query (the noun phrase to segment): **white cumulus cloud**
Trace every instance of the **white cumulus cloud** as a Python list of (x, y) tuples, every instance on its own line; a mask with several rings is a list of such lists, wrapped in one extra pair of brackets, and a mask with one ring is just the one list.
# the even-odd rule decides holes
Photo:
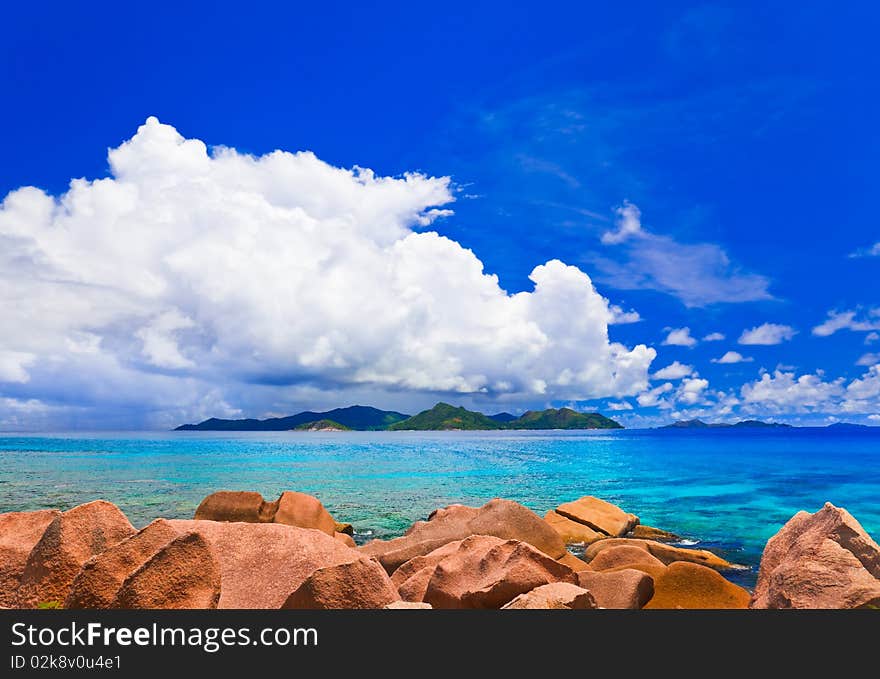
[(771, 323), (764, 323), (762, 325), (743, 331), (738, 341), (741, 345), (776, 345), (789, 340), (798, 332), (790, 326), (786, 325)]
[(612, 316), (610, 322), (608, 323), (617, 325), (628, 324), (639, 322), (642, 320), (640, 314), (634, 310), (624, 311), (619, 305), (611, 305), (609, 308)]
[(686, 405), (693, 405), (702, 402), (704, 398), (704, 394), (710, 383), (705, 379), (696, 377), (687, 378), (682, 381), (676, 394), (676, 400)]
[(743, 403), (743, 412), (761, 416), (767, 413), (829, 415), (870, 415), (880, 411), (880, 363), (873, 365), (860, 377), (852, 380), (847, 384), (845, 378), (827, 379), (822, 371), (798, 376), (793, 372), (778, 369), (772, 373), (764, 373), (759, 380), (743, 385), (741, 392)]
[(637, 396), (637, 401), (640, 406), (645, 407), (652, 407), (657, 406), (663, 403), (661, 399), (664, 395), (674, 390), (674, 387), (669, 381), (663, 384), (642, 393)]
[(326, 164), (309, 152), (247, 155), (225, 147), (211, 149), (150, 117), (132, 138), (109, 152), (110, 177), (95, 180), (75, 179), (58, 198), (30, 186), (9, 193), (0, 206), (0, 307), (5, 323), (0, 339), (0, 384), (14, 383), (16, 402), (52, 402), (76, 393), (84, 405), (98, 410), (115, 406), (148, 409), (163, 420), (264, 409), (288, 402), (287, 389), (339, 392), (363, 388), (501, 396), (505, 398), (582, 399), (632, 395), (644, 391), (655, 351), (641, 344), (631, 348), (609, 340), (608, 324), (637, 320), (634, 313), (612, 308), (583, 271), (554, 260), (533, 268), (531, 290), (509, 295), (473, 252), (435, 232), (417, 230), (446, 215), (454, 198), (451, 180), (414, 173), (384, 178), (365, 168), (343, 169)]
[(658, 370), (651, 375), (652, 379), (665, 380), (677, 380), (692, 374), (694, 370), (693, 366), (683, 364), (675, 360), (673, 363), (663, 368)]
[(712, 332), (703, 337), (703, 342), (722, 341), (727, 337), (723, 333), (717, 332)]
[(687, 326), (683, 328), (671, 329), (662, 344), (664, 345), (679, 346), (692, 347), (696, 345), (698, 341), (690, 335), (690, 330)]
[(744, 356), (738, 352), (734, 351), (727, 351), (724, 355), (716, 359), (711, 359), (711, 362), (721, 364), (733, 364), (753, 361), (753, 358)]
[(759, 380), (742, 386), (741, 395), (745, 403), (756, 404), (776, 412), (802, 412), (808, 409), (834, 408), (834, 404), (845, 392), (844, 382), (842, 378), (829, 382), (824, 380), (821, 374), (807, 374), (796, 377), (795, 373), (776, 370), (773, 374), (764, 373)]

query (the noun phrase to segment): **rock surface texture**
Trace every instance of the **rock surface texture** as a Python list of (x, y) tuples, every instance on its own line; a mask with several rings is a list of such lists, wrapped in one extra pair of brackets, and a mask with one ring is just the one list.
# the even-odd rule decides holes
[(664, 564), (668, 565), (677, 561), (686, 561), (721, 570), (733, 568), (733, 564), (706, 550), (681, 548), (655, 541), (629, 538), (606, 539), (591, 545), (585, 552), (584, 558), (589, 564), (604, 550), (626, 545), (645, 550), (655, 557)]
[(643, 607), (650, 601), (654, 594), (653, 578), (642, 571), (629, 568), (611, 572), (602, 572), (582, 571), (577, 574), (578, 584), (589, 591), (593, 596), (598, 606), (607, 609), (639, 609)]
[[(230, 522), (273, 523), (295, 526), (302, 528), (314, 528), (332, 536), (336, 531), (337, 523), (317, 498), (307, 494), (291, 491), (284, 491), (277, 500), (268, 503), (260, 493), (248, 491), (218, 491), (206, 497), (200, 504), (195, 513), (194, 519)], [(343, 530), (338, 532), (350, 532), (351, 528), (349, 524), (339, 524)]]
[(505, 610), (526, 609), (594, 609), (598, 607), (591, 592), (574, 584), (563, 582), (540, 586), (526, 593), (519, 595), (501, 608)]
[(125, 580), (179, 534), (170, 522), (163, 519), (157, 519), (136, 534), (120, 542), (86, 561), (72, 583), (71, 589), (64, 603), (65, 608), (86, 608), (97, 609), (110, 608)]
[(123, 513), (114, 504), (101, 500), (80, 505), (60, 514), (53, 519), (29, 554), (20, 581), (20, 605), (33, 608), (39, 605), (60, 605), (66, 599), (75, 578), (86, 561), (134, 534), (135, 530)]
[(559, 505), (555, 510), (559, 515), (586, 526), (599, 533), (612, 537), (619, 537), (625, 535), (639, 523), (639, 519), (636, 515), (628, 513), (612, 503), (590, 496), (585, 496), (577, 500)]
[(503, 540), (517, 540), (528, 544), (554, 559), (562, 558), (566, 553), (565, 544), (554, 529), (530, 510), (520, 504), (507, 500), (495, 499), (478, 508), (454, 505), (435, 511), (427, 521), (416, 522), (404, 536), (387, 541), (375, 540), (360, 548), (363, 553), (378, 558), (389, 573), (393, 573), (399, 566), (417, 556), (424, 555), (450, 542), (464, 539), (474, 535), (494, 536)]
[(857, 520), (844, 509), (826, 503), (822, 509), (815, 513), (800, 512), (793, 517), (768, 542), (763, 553), (756, 587), (751, 603), (752, 608), (804, 608), (843, 609), (880, 607), (880, 547), (864, 530)]
[(748, 607), (750, 596), (746, 590), (730, 582), (713, 569), (694, 563), (679, 561), (668, 566), (665, 571), (654, 580), (654, 595), (644, 608), (649, 609), (744, 609)]
[(221, 570), (213, 551), (205, 538), (198, 533), (190, 532), (177, 537), (164, 546), (125, 580), (110, 605), (111, 608), (135, 609), (216, 609), (221, 596)]
[(278, 524), (257, 524), (191, 520), (170, 520), (171, 525), (181, 532), (194, 532), (204, 537), (220, 566), (221, 578), (221, 593), (217, 608), (240, 608), (279, 609), (291, 594), (317, 569), (351, 562), (361, 558), (360, 553), (321, 531)]
[(362, 558), (352, 562), (321, 568), (313, 572), (287, 599), (282, 607), (286, 609), (378, 609), (400, 600), (397, 589), (381, 565), (374, 559)]
[(29, 512), (13, 512), (0, 514), (0, 608), (16, 608), (19, 604), (19, 583), (30, 553), (48, 527), (62, 513), (57, 510), (41, 510)]
[(474, 535), (463, 540), (453, 548), (447, 545), (439, 556), (427, 554), (421, 568), (413, 567), (412, 574), (398, 586), (402, 599), (410, 601), (424, 601), (436, 608), (499, 608), (519, 595), (549, 583), (564, 582), (576, 584), (575, 572), (526, 543), (514, 540), (503, 540), (494, 536)]

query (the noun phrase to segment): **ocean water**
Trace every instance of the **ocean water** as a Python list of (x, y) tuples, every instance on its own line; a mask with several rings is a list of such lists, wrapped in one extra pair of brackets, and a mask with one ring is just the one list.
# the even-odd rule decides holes
[(270, 500), (284, 490), (298, 490), (318, 496), (337, 519), (353, 523), (358, 541), (400, 535), (413, 521), (425, 518), (433, 509), (453, 503), (479, 505), (496, 496), (517, 500), (541, 514), (560, 503), (588, 494), (602, 497), (640, 516), (643, 523), (674, 531), (687, 543), (710, 549), (745, 567), (731, 577), (747, 586), (753, 584), (763, 545), (798, 510), (816, 511), (827, 501), (848, 509), (876, 539), (880, 536), (880, 429), (845, 432), (820, 429), (773, 430), (517, 432), (327, 432), (230, 433), (198, 432), (24, 435), (0, 434), (0, 512), (53, 507), (65, 509), (100, 497), (116, 503), (139, 528), (158, 517), (191, 518), (203, 496), (220, 489), (257, 490)]

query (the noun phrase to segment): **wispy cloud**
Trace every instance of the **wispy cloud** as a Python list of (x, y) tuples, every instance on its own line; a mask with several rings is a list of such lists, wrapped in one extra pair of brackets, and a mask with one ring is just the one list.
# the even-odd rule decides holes
[(869, 257), (880, 256), (880, 241), (871, 246), (861, 249), (857, 250), (848, 255), (852, 258)]
[(600, 238), (602, 244), (615, 248), (614, 258), (599, 255), (594, 261), (606, 283), (620, 289), (653, 289), (678, 297), (687, 307), (699, 307), (722, 302), (732, 303), (772, 299), (769, 289), (769, 279), (761, 275), (744, 271), (732, 262), (723, 248), (714, 243), (682, 243), (668, 236), (655, 234), (644, 228), (641, 222), (641, 212), (636, 205), (627, 202), (616, 210), (618, 217), (615, 230), (605, 231)]
[(551, 175), (557, 178), (573, 189), (579, 189), (581, 185), (580, 181), (575, 177), (567, 172), (560, 164), (542, 158), (527, 154), (521, 153), (516, 156), (522, 168), (529, 172), (537, 172)]
[(880, 329), (880, 308), (875, 308), (867, 311), (859, 319), (859, 311), (854, 310), (842, 311), (829, 311), (827, 320), (812, 329), (812, 334), (821, 337), (826, 337), (845, 329), (856, 332), (868, 332)]
[(702, 341), (707, 342), (722, 341), (727, 337), (723, 333), (717, 332), (712, 332), (703, 337)]

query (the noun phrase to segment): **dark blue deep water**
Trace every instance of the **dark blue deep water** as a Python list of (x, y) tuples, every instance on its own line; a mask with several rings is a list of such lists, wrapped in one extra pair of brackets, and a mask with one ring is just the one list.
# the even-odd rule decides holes
[(880, 534), (880, 428), (847, 432), (822, 429), (689, 431), (489, 432), (201, 433), (197, 432), (94, 434), (0, 435), (0, 512), (53, 507), (64, 509), (99, 497), (118, 504), (138, 528), (156, 517), (191, 517), (203, 496), (220, 489), (258, 490), (269, 499), (287, 488), (317, 495), (337, 519), (353, 523), (358, 541), (401, 534), (414, 520), (426, 517), (434, 508), (454, 503), (478, 505), (496, 496), (516, 500), (541, 513), (558, 504), (591, 493), (639, 515), (643, 523), (665, 528), (748, 567), (736, 579), (751, 584), (764, 542), (797, 510), (816, 511), (826, 500), (848, 509), (876, 539)]

